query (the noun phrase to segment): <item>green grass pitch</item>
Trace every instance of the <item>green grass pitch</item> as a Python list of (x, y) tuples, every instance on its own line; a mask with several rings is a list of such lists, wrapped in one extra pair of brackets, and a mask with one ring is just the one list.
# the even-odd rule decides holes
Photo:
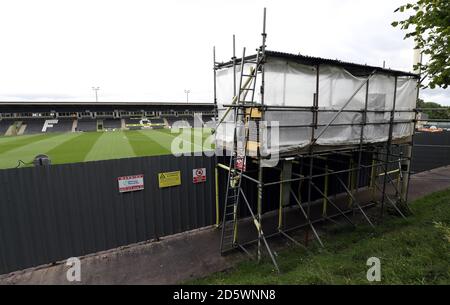
[[(51, 159), (53, 164), (59, 164), (102, 160), (171, 154), (172, 141), (176, 138), (183, 139), (183, 143), (180, 147), (182, 153), (191, 153), (211, 149), (206, 140), (211, 134), (210, 129), (192, 129), (180, 133), (173, 133), (167, 129), (142, 130), (126, 131), (90, 132), (64, 133), (50, 133), (9, 137), (0, 137), (0, 169), (13, 168), (18, 167), (20, 160), (29, 165), (37, 154), (47, 154)], [(27, 166), (22, 163), (20, 167)]]

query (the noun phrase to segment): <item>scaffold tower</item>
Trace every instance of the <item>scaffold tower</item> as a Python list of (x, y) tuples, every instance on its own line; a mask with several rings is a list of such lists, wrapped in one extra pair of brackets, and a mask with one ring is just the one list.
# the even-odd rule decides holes
[[(417, 74), (314, 57), (270, 51), (266, 50), (266, 10), (264, 8), (262, 42), (255, 54), (247, 56), (245, 47), (239, 60), (235, 55), (235, 40), (233, 35), (233, 56), (229, 62), (217, 62), (214, 54), (214, 101), (217, 106), (216, 149), (226, 154), (217, 165), (222, 174), (226, 175), (226, 185), (223, 196), (220, 251), (222, 255), (237, 248), (260, 261), (265, 250), (278, 272), (279, 268), (268, 238), (278, 235), (297, 245), (304, 245), (289, 234), (303, 227), (310, 232), (321, 247), (325, 246), (315, 224), (325, 221), (335, 222), (336, 218), (342, 219), (350, 226), (356, 226), (355, 214), (373, 228), (388, 210), (404, 218), (410, 212), (407, 203), (411, 155), (417, 113), (415, 108), (419, 90)], [(241, 241), (238, 233), (242, 218), (250, 219), (257, 234), (256, 239)], [(268, 233), (265, 229), (264, 216), (268, 209), (277, 214), (276, 231)], [(300, 224), (288, 226), (285, 215), (289, 211), (295, 210), (304, 221)], [(379, 207), (379, 215), (366, 213), (369, 207)], [(249, 249), (249, 244), (256, 244), (256, 256)], [(274, 188), (278, 198), (274, 207)], [(271, 208), (264, 207), (270, 201)], [(275, 155), (278, 162), (272, 163)]]

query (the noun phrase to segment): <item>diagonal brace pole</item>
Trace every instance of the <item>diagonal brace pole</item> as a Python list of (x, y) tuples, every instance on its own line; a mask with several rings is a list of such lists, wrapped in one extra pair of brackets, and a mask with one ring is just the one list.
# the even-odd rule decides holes
[(348, 222), (353, 226), (355, 227), (355, 224), (351, 221), (349, 217), (345, 215), (345, 213), (331, 200), (328, 196), (324, 194), (316, 184), (312, 182), (312, 186), (324, 197), (327, 201), (337, 209), (340, 214), (342, 214), (347, 221)]
[[(389, 196), (389, 195), (385, 193), (385, 196), (398, 213), (405, 219), (406, 219), (406, 217), (400, 210), (395, 203)], [(382, 191), (382, 190), (375, 181), (374, 185), (381, 193)]]
[(280, 228), (278, 231), (285, 237), (296, 245), (299, 246), (300, 246), (305, 249), (307, 249), (304, 245), (300, 243), (292, 237), (282, 230)]
[[(278, 265), (272, 252), (267, 242), (262, 229), (261, 227), (261, 236), (266, 248), (273, 263), (278, 273), (280, 273), (280, 271)], [(246, 204), (253, 219), (254, 223), (258, 230), (259, 225), (260, 226), (261, 226), (260, 222), (257, 220), (255, 215), (246, 197), (244, 192), (243, 192), (242, 188), (239, 188), (239, 190)]]
[(358, 208), (361, 212), (364, 217), (373, 229), (375, 227), (360, 205), (352, 193), (341, 179), (336, 174), (335, 176), (344, 188), (348, 194), (352, 199), (354, 204), (356, 204)]
[(361, 89), (375, 74), (376, 70), (373, 70), (367, 79), (362, 82), (361, 84), (341, 108), (333, 117), (330, 121), (319, 134), (318, 136), (313, 139), (310, 145), (314, 145), (317, 141), (325, 132), (337, 118), (341, 113), (348, 105), (356, 95)]
[(302, 206), (295, 193), (294, 193), (291, 188), (291, 190), (290, 190), (293, 197), (297, 203), (301, 210), (301, 211), (308, 223), (321, 247), (325, 247), (324, 246), (318, 234), (308, 215)]

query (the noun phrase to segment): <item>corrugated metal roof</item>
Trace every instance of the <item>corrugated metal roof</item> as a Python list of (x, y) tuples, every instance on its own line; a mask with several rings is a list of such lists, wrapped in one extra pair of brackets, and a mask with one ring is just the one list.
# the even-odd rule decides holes
[[(391, 75), (402, 76), (409, 76), (418, 78), (418, 75), (410, 72), (406, 72), (397, 70), (393, 70), (380, 67), (360, 64), (349, 62), (342, 61), (337, 59), (329, 59), (325, 58), (308, 56), (299, 54), (294, 54), (276, 51), (266, 50), (266, 56), (269, 57), (286, 59), (292, 61), (308, 65), (318, 65), (323, 64), (342, 67), (348, 70), (353, 74), (369, 74), (375, 70), (379, 72)], [(219, 64), (219, 68), (223, 68), (228, 66), (232, 64), (232, 60), (228, 62)], [(245, 58), (247, 59), (254, 59), (257, 55), (252, 55)], [(242, 60), (238, 59), (235, 61), (238, 63)]]

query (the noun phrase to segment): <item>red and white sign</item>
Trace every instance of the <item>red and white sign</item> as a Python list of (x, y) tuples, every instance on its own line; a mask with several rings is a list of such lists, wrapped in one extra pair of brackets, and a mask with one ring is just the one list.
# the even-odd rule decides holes
[(206, 168), (196, 168), (198, 169), (193, 169), (193, 183), (201, 183), (206, 181)]
[(245, 156), (237, 156), (236, 159), (235, 164), (235, 168), (243, 172), (247, 171), (246, 170), (246, 160)]
[(121, 193), (126, 192), (136, 191), (145, 189), (144, 188), (144, 175), (143, 174), (139, 175), (129, 176), (118, 177), (119, 192)]

